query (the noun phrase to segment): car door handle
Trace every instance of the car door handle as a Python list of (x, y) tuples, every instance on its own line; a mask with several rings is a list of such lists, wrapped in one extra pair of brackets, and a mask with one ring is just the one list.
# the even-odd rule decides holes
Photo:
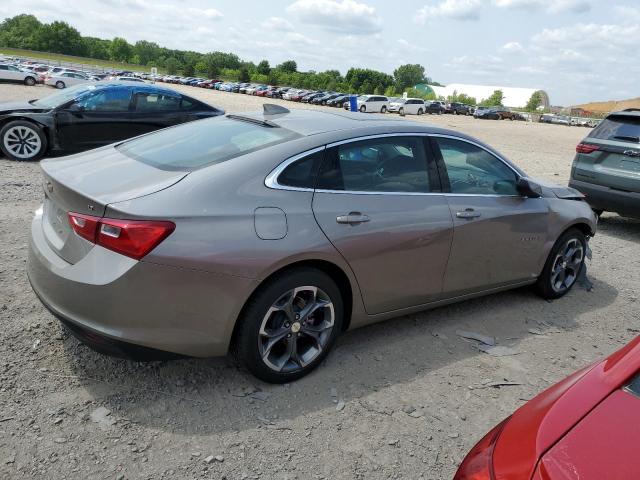
[(344, 224), (356, 225), (361, 223), (365, 223), (370, 221), (369, 217), (359, 212), (350, 212), (350, 214), (337, 216), (336, 219), (337, 223)]
[(456, 217), (464, 219), (471, 219), (476, 218), (481, 216), (481, 213), (474, 210), (470, 208), (468, 208), (463, 211), (459, 211), (456, 213)]

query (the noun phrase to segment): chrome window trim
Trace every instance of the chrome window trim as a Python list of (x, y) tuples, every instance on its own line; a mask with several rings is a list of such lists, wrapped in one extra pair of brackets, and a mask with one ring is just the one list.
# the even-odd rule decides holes
[(277, 180), (280, 174), (290, 165), (295, 162), (315, 153), (326, 150), (326, 146), (320, 146), (295, 155), (287, 159), (281, 163), (274, 169), (273, 169), (265, 179), (265, 186), (272, 189), (293, 191), (306, 192), (313, 192), (314, 188), (288, 186), (279, 184)]
[(432, 137), (447, 138), (468, 143), (483, 150), (501, 162), (517, 175), (518, 179), (522, 177), (521, 172), (517, 171), (506, 159), (474, 141), (453, 135), (422, 132), (401, 132), (395, 133), (374, 134), (346, 139), (311, 149), (295, 155), (285, 160), (269, 173), (265, 180), (265, 186), (272, 189), (303, 192), (329, 193), (334, 194), (376, 195), (427, 196), (439, 195), (455, 197), (513, 198), (521, 198), (521, 195), (475, 194), (468, 194), (445, 192), (411, 192), (361, 191), (318, 189), (280, 185), (277, 180), (280, 174), (291, 164), (309, 155), (337, 146), (371, 139), (391, 137)]

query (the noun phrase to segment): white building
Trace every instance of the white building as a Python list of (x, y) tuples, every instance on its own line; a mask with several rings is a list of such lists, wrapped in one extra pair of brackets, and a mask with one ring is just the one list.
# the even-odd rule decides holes
[(495, 90), (501, 90), (503, 93), (503, 103), (505, 107), (520, 108), (524, 108), (534, 92), (539, 91), (542, 97), (542, 106), (546, 108), (550, 106), (549, 95), (544, 91), (539, 89), (496, 86), (488, 86), (461, 84), (450, 84), (444, 87), (429, 85), (425, 87), (434, 91), (436, 95), (446, 98), (454, 93), (467, 95), (475, 98), (478, 102), (491, 96)]

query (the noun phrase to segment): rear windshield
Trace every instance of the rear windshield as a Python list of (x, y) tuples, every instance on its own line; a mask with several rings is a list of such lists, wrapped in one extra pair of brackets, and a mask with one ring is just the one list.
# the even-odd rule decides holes
[(215, 117), (209, 119), (199, 120), (163, 130), (122, 143), (117, 147), (120, 152), (132, 158), (163, 170), (194, 170), (204, 166), (223, 162), (242, 155), (266, 148), (270, 146), (300, 137), (300, 135), (287, 129), (269, 126), (228, 117)]
[(622, 141), (636, 143), (640, 143), (640, 117), (624, 116), (620, 115), (618, 116), (611, 116), (603, 120), (591, 133), (588, 137), (605, 140)]

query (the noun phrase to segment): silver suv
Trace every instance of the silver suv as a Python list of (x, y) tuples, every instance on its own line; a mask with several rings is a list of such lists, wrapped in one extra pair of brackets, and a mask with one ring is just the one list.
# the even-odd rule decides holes
[(586, 195), (586, 199), (596, 213), (600, 214), (604, 211), (612, 211), (624, 216), (640, 218), (640, 109), (630, 109), (620, 112), (612, 113), (597, 126), (576, 148), (576, 154), (572, 167), (569, 185)]

